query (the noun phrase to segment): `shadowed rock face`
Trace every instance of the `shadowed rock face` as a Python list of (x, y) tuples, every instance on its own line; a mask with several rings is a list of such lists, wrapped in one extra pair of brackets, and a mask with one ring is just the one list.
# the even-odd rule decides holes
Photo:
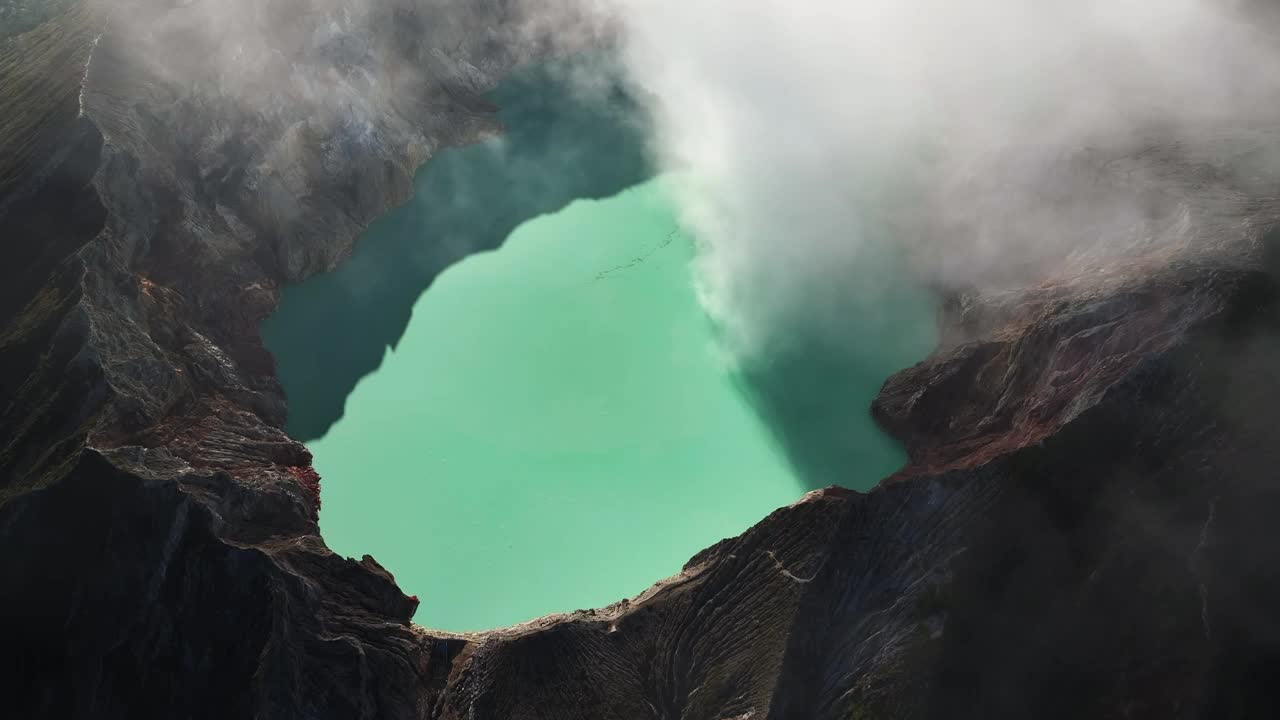
[[(71, 3), (63, 14), (0, 43), (0, 83), (6, 108), (0, 166), (0, 531), (0, 609), (11, 645), (0, 672), (12, 715), (34, 717), (416, 717), (448, 667), (409, 623), (415, 604), (375, 562), (343, 560), (324, 548), (314, 521), (318, 500), (309, 453), (283, 433), (284, 399), (256, 330), (276, 301), (281, 283), (333, 267), (368, 222), (408, 196), (412, 171), (437, 148), (497, 130), (490, 107), (478, 97), (499, 75), (542, 50), (496, 41), (521, 23), (515, 4), (473, 3), (451, 10), (436, 2), (386, 4), (343, 25), (316, 3), (271, 3), (272, 17), (257, 4)], [(357, 106), (339, 93), (372, 78), (395, 91)], [(216, 55), (237, 42), (253, 58), (227, 77)], [(279, 73), (294, 73), (289, 82), (264, 82)], [(264, 55), (254, 38), (275, 42)]]
[[(1277, 282), (1263, 233), (1275, 224), (1277, 173), (1242, 184), (1213, 168), (1213, 145), (1155, 139), (1137, 159), (1201, 220), (1192, 248), (1137, 248), (1096, 268), (1068, 266), (1057, 275), (950, 294), (937, 353), (887, 382), (873, 409), (911, 455), (907, 468), (869, 493), (821, 490), (694, 557), (681, 574), (624, 603), (483, 634), (447, 637), (410, 624), (415, 605), (373, 559), (347, 560), (327, 551), (313, 521), (318, 500), (307, 451), (282, 433), (285, 403), (256, 332), (283, 284), (334, 266), (366, 223), (407, 194), (411, 170), (434, 150), (495, 129), (478, 92), (535, 50), (510, 43), (517, 5), (474, 3), (462, 14), (399, 0), (318, 42), (319, 14), (226, 14), (276, 28), (285, 64), (261, 64), (262, 76), (303, 67), (292, 95), (219, 84), (189, 23), (205, 20), (188, 6), (78, 4), (26, 33), (0, 41), (0, 88), (24, 115), (5, 115), (0, 181), (0, 631), (7, 642), (0, 664), (6, 711), (16, 717), (511, 718), (1268, 718), (1280, 708), (1271, 680), (1280, 664), (1280, 558), (1273, 528), (1280, 494), (1271, 478), (1280, 451)], [(297, 89), (330, 67), (389, 80), (404, 68), (428, 68), (355, 117)], [(187, 60), (161, 68), (148, 61), (160, 47), (188, 43)], [(21, 71), (48, 81), (7, 82)]]

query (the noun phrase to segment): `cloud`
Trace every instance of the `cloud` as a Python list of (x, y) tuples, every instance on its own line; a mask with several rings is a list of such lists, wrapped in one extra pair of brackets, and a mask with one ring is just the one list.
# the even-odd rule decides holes
[(596, 9), (619, 21), (624, 62), (656, 122), (655, 152), (666, 168), (678, 169), (680, 213), (703, 243), (699, 276), (705, 303), (738, 348), (748, 352), (770, 347), (800, 328), (839, 336), (868, 323), (903, 278), (901, 263), (910, 262), (925, 282), (947, 288), (1018, 279), (1046, 271), (1066, 258), (1160, 239), (1186, 241), (1197, 209), (1182, 200), (1190, 185), (1163, 172), (1161, 160), (1141, 161), (1143, 147), (1209, 138), (1218, 130), (1270, 122), (1279, 76), (1275, 43), (1235, 6), (1207, 0), (1083, 0), (1071, 3), (1028, 3), (1023, 0), (787, 0), (601, 0)]

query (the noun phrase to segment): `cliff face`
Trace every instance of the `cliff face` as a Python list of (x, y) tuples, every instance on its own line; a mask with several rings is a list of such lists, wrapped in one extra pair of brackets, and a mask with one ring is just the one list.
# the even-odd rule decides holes
[(1138, 156), (1176, 205), (1196, 205), (1198, 244), (1135, 249), (1098, 267), (1065, 266), (1060, 275), (953, 295), (942, 323), (948, 341), (927, 361), (888, 380), (874, 412), (907, 446), (912, 463), (869, 494), (821, 490), (696, 556), (680, 575), (613, 607), (465, 637), (433, 635), (409, 622), (415, 605), (373, 559), (347, 560), (326, 550), (315, 523), (318, 493), (306, 450), (283, 434), (284, 400), (256, 331), (284, 285), (339, 263), (364, 224), (407, 196), (412, 170), (436, 149), (497, 129), (478, 91), (538, 49), (518, 44), (519, 6), (497, 2), (469, 4), (466, 12), (400, 0), (356, 17), (319, 4), (79, 4), (0, 45), (6, 103), (0, 181), (0, 618), (6, 710), (17, 717), (528, 718), (1272, 717), (1280, 703), (1269, 681), (1280, 662), (1280, 559), (1269, 521), (1280, 508), (1270, 470), (1277, 466), (1280, 386), (1271, 370), (1280, 319), (1269, 239), (1278, 175), (1233, 177), (1199, 146), (1158, 142)]
[(0, 40), (5, 112), (0, 172), (0, 518), (0, 607), (4, 614), (6, 713), (27, 717), (418, 717), (441, 666), (408, 623), (415, 606), (374, 561), (352, 562), (329, 553), (316, 533), (317, 487), (307, 451), (283, 434), (284, 400), (256, 328), (275, 303), (280, 286), (337, 264), (366, 223), (407, 197), (413, 170), (438, 148), (497, 130), (490, 107), (476, 94), (538, 48), (497, 42), (521, 23), (517, 7), (504, 3), (384, 3), (355, 18), (338, 3), (222, 3), (80, 2), (30, 31)]

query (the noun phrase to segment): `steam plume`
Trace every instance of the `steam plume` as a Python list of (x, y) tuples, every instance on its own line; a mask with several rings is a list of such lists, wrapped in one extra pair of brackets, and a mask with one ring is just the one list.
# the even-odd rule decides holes
[(741, 351), (766, 348), (797, 328), (847, 328), (852, 315), (872, 310), (899, 276), (887, 269), (908, 259), (931, 285), (955, 287), (1042, 272), (1078, 252), (1097, 252), (1149, 242), (1190, 242), (1197, 209), (1180, 200), (1178, 186), (1158, 198), (1138, 187), (1169, 182), (1157, 168), (1132, 161), (1119, 181), (1111, 171), (1117, 158), (1135, 157), (1150, 143), (1198, 142), (1224, 129), (1275, 124), (1277, 44), (1236, 6), (1207, 0), (1086, 0), (1070, 3), (1028, 3), (1023, 0), (849, 0), (607, 0), (597, 9), (619, 20), (626, 67), (650, 104), (656, 124), (655, 150), (666, 167), (681, 169), (678, 200), (684, 220), (705, 244), (699, 275), (706, 304)]

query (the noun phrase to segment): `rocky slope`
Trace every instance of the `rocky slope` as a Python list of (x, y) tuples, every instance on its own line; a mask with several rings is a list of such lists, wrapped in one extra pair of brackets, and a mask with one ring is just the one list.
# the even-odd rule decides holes
[(355, 17), (340, 4), (81, 2), (33, 29), (0, 41), (6, 112), (0, 167), (0, 329), (0, 607), (11, 652), (5, 653), (6, 712), (25, 717), (417, 717), (442, 669), (408, 622), (415, 606), (376, 563), (349, 561), (329, 553), (317, 535), (318, 484), (306, 450), (283, 434), (284, 400), (256, 328), (275, 303), (280, 285), (336, 265), (367, 222), (408, 196), (412, 171), (442, 144), (467, 142), (498, 127), (478, 92), (538, 48), (513, 42), (523, 19), (511, 3), (386, 3)]
[[(317, 531), (318, 484), (306, 450), (283, 434), (284, 400), (256, 331), (284, 285), (337, 264), (362, 226), (407, 195), (412, 169), (439, 147), (496, 130), (480, 91), (539, 48), (523, 43), (521, 7), (501, 0), (458, 6), (398, 0), (355, 14), (335, 3), (81, 2), (0, 44), (0, 91), (5, 95), (0, 176), (0, 610), (5, 713), (16, 717), (517, 718), (1269, 718), (1280, 705), (1271, 681), (1280, 662), (1280, 547), (1271, 528), (1280, 496), (1269, 474), (1280, 459), (1280, 384), (1272, 371), (1280, 320), (1271, 240), (1280, 171), (1235, 172), (1240, 153), (1213, 142), (1154, 141), (1140, 152), (1088, 161), (1119, 188), (1160, 190), (1160, 212), (1193, 218), (1175, 226), (1182, 242), (1128, 247), (1121, 256), (1076, 258), (1056, 272), (953, 293), (943, 324), (947, 341), (929, 360), (888, 380), (874, 412), (909, 449), (911, 465), (870, 493), (821, 490), (693, 558), (682, 573), (621, 604), (469, 637), (431, 633), (409, 622), (415, 605), (373, 559), (347, 560), (328, 551)], [(1257, 132), (1232, 142), (1266, 146)]]

